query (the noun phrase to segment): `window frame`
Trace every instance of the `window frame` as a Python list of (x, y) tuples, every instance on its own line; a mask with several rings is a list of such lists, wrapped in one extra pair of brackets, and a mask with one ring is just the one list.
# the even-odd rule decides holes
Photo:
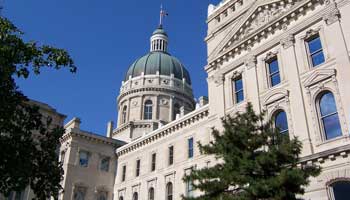
[(150, 187), (148, 190), (148, 200), (155, 200), (155, 192), (154, 187)]
[(127, 167), (125, 163), (123, 166), (122, 164), (122, 171), (121, 182), (125, 182), (126, 180), (126, 173)]
[(174, 146), (172, 145), (168, 147), (168, 165), (170, 166), (174, 164)]
[(125, 124), (127, 121), (127, 106), (125, 106), (127, 105), (123, 106), (122, 113), (122, 124)]
[(147, 99), (144, 104), (143, 109), (143, 120), (152, 120), (153, 118), (153, 101), (149, 99)]
[[(87, 168), (89, 167), (90, 155), (91, 153), (89, 151), (83, 150), (79, 150), (78, 157), (78, 162), (79, 166), (83, 168)], [(86, 166), (82, 163), (81, 154), (82, 153), (86, 153), (87, 158), (86, 159)]]
[[(344, 133), (342, 129), (341, 120), (340, 118), (338, 106), (336, 101), (336, 97), (334, 93), (330, 90), (323, 90), (317, 94), (315, 104), (317, 112), (317, 117), (321, 134), (322, 141), (329, 141), (342, 137)], [(339, 124), (339, 127), (341, 132), (338, 136), (328, 139), (323, 119), (330, 116), (334, 116), (332, 115), (337, 115)], [(329, 114), (326, 116), (322, 116), (321, 110), (321, 106), (320, 103), (323, 96), (328, 93), (332, 94), (336, 110), (336, 112), (331, 113), (333, 114)]]
[(187, 140), (187, 151), (188, 149), (187, 154), (188, 152), (187, 157), (188, 159), (192, 159), (194, 156), (194, 139), (193, 137), (189, 137)]
[[(110, 167), (110, 163), (111, 159), (109, 156), (101, 156), (99, 166), (99, 171), (104, 172), (109, 172)], [(104, 159), (105, 161), (105, 158), (108, 162), (108, 164), (106, 169), (103, 169), (102, 167), (102, 163)]]
[(141, 159), (137, 159), (136, 161), (135, 176), (138, 177), (140, 176), (141, 160)]
[[(313, 33), (304, 39), (304, 44), (306, 49), (307, 57), (310, 68), (316, 68), (320, 66), (326, 62), (326, 57), (324, 44), (322, 40), (321, 35), (319, 31)], [(321, 45), (321, 49), (319, 49), (316, 51), (315, 52), (311, 53), (310, 49), (310, 45), (309, 45), (311, 41), (316, 40), (314, 39), (319, 38), (320, 43)], [(313, 61), (313, 56), (319, 53), (322, 52), (324, 60), (322, 63), (315, 65)]]
[[(270, 58), (265, 61), (265, 65), (268, 79), (268, 87), (271, 88), (272, 88), (281, 84), (282, 80), (281, 76), (280, 63), (279, 59), (277, 55), (274, 55), (274, 56)], [(278, 69), (278, 71), (276, 72), (271, 73), (270, 69), (270, 65), (275, 61), (276, 61)], [(272, 83), (272, 77), (276, 75), (276, 73), (279, 77), (279, 83), (278, 83), (274, 85)]]
[[(238, 75), (233, 78), (232, 77), (231, 86), (232, 84), (233, 100), (234, 104), (238, 104), (244, 102), (245, 100), (244, 83), (242, 74), (240, 74)], [(236, 86), (236, 82), (238, 81), (241, 80), (242, 84), (242, 88), (238, 90), (237, 90)], [(241, 91), (242, 93), (242, 100), (238, 101), (238, 95)]]
[[(174, 194), (174, 184), (172, 182), (168, 182), (166, 185), (166, 200), (173, 200)], [(169, 193), (169, 188), (171, 188), (171, 193)]]
[(157, 155), (155, 152), (151, 154), (151, 172), (154, 172), (156, 169), (156, 163)]
[(278, 115), (282, 113), (285, 113), (287, 126), (287, 129), (283, 130), (279, 130), (279, 133), (285, 135), (283, 134), (288, 135), (289, 135), (290, 130), (288, 118), (287, 112), (283, 109), (279, 109), (275, 111), (274, 112), (273, 117), (274, 127), (277, 128), (278, 128), (277, 125), (276, 120)]

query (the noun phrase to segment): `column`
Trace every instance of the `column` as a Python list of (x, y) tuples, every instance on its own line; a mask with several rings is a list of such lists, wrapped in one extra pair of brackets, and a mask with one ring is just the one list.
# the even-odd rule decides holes
[(281, 56), (285, 64), (284, 69), (285, 76), (289, 83), (290, 95), (290, 107), (291, 115), (292, 123), (293, 129), (293, 135), (297, 136), (299, 140), (303, 143), (303, 146), (301, 155), (304, 156), (309, 155), (313, 153), (313, 148), (309, 129), (305, 109), (305, 102), (302, 89), (302, 86), (299, 75), (299, 68), (297, 62), (297, 60), (294, 43), (295, 41), (293, 35), (287, 35), (286, 37), (281, 39), (280, 43), (282, 47), (281, 52)]

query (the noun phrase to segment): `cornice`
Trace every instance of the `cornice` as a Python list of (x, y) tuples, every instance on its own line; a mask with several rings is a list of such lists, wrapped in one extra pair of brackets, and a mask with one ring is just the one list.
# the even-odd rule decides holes
[(350, 153), (350, 144), (342, 146), (333, 148), (332, 148), (328, 150), (312, 154), (313, 155), (305, 156), (300, 158), (299, 163), (302, 165), (316, 163), (321, 163), (325, 162), (326, 159), (334, 160), (338, 157), (347, 157)]
[(71, 129), (69, 132), (64, 134), (60, 139), (60, 143), (63, 144), (71, 140), (75, 137), (81, 138), (86, 140), (90, 142), (105, 144), (110, 145), (117, 148), (125, 144), (124, 142), (110, 138), (104, 137), (105, 136), (96, 135), (91, 133), (83, 132), (79, 130), (75, 129)]
[[(265, 37), (270, 34), (274, 32), (278, 29), (287, 29), (288, 24), (293, 20), (298, 19), (301, 15), (305, 15), (307, 10), (309, 10), (313, 7), (324, 3), (324, 0), (305, 0), (296, 4), (293, 8), (282, 15), (274, 19), (253, 32), (246, 35), (240, 40), (229, 45), (232, 45), (226, 49), (222, 52), (218, 54), (218, 56), (208, 59), (208, 64), (205, 69), (208, 71), (212, 68), (215, 68), (223, 62), (229, 58), (235, 57), (239, 53), (244, 50), (248, 50), (255, 44), (259, 42), (261, 37)], [(335, 8), (331, 3), (329, 7), (328, 5), (322, 12), (321, 10), (318, 18), (321, 19), (328, 13), (333, 11)], [(231, 32), (235, 34), (239, 33), (240, 27), (237, 27), (235, 31)], [(254, 11), (262, 6), (264, 6), (261, 4), (253, 8)], [(248, 22), (242, 21), (242, 25)], [(251, 14), (255, 12), (251, 12)], [(250, 20), (250, 18), (247, 19)]]
[(150, 133), (145, 136), (138, 139), (124, 146), (119, 148), (116, 152), (118, 156), (121, 156), (136, 150), (151, 143), (153, 143), (158, 140), (165, 137), (170, 134), (189, 126), (198, 121), (202, 121), (205, 117), (209, 116), (209, 107), (210, 106), (206, 105), (184, 116), (184, 117), (174, 121)]

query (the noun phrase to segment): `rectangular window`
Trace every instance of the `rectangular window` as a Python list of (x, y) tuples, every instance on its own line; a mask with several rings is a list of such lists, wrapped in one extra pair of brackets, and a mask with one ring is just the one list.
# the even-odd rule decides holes
[(142, 161), (138, 160), (136, 162), (136, 176), (137, 178), (140, 174), (140, 166), (141, 162)]
[(62, 151), (61, 154), (61, 156), (60, 160), (63, 165), (65, 161), (65, 151)]
[(126, 179), (126, 166), (125, 164), (122, 168), (122, 179), (121, 179), (123, 183)]
[(109, 170), (110, 157), (103, 157), (100, 162), (100, 171), (108, 172)]
[(307, 41), (308, 50), (310, 61), (313, 67), (317, 66), (325, 62), (325, 59), (322, 46), (321, 40), (319, 35), (316, 35), (314, 36), (308, 40)]
[(193, 149), (194, 151), (193, 146), (193, 138), (189, 138), (191, 139), (188, 139), (188, 158), (192, 158), (193, 156)]
[(88, 167), (89, 159), (89, 152), (85, 151), (80, 151), (79, 154), (79, 163), (81, 167)]
[(169, 165), (172, 165), (174, 160), (174, 146), (170, 146), (168, 149), (169, 153), (168, 162)]
[(240, 77), (239, 77), (235, 79), (234, 80), (234, 87), (235, 99), (235, 103), (239, 103), (243, 101), (244, 100), (244, 96), (243, 83), (241, 75)]
[(276, 57), (272, 59), (271, 59), (267, 62), (269, 77), (270, 83), (270, 87), (274, 87), (274, 86), (279, 84), (281, 82), (280, 78), (280, 74), (279, 67), (278, 59)]
[(190, 180), (186, 182), (186, 197), (193, 197), (193, 190), (194, 192), (193, 186), (193, 182), (194, 181)]
[(151, 167), (151, 171), (155, 171), (156, 167), (156, 153), (154, 153), (152, 154)]

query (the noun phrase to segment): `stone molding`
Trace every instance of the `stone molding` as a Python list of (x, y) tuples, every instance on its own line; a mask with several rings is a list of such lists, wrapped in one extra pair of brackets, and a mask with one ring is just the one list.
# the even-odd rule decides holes
[(119, 148), (116, 152), (118, 156), (121, 156), (128, 153), (154, 142), (172, 133), (182, 129), (204, 119), (209, 116), (209, 106), (207, 105), (200, 108), (198, 109), (178, 120), (172, 122), (152, 132), (151, 132), (145, 136), (138, 139), (124, 146)]
[(280, 43), (284, 49), (286, 49), (294, 45), (295, 41), (294, 35), (290, 34), (288, 34), (288, 35), (280, 40)]
[(102, 136), (97, 135), (92, 133), (83, 132), (79, 130), (77, 130), (71, 129), (69, 132), (64, 134), (60, 139), (60, 141), (61, 145), (73, 139), (73, 137), (78, 137), (92, 142), (110, 145), (115, 147), (119, 147), (125, 144), (124, 142), (110, 138), (109, 138)]

